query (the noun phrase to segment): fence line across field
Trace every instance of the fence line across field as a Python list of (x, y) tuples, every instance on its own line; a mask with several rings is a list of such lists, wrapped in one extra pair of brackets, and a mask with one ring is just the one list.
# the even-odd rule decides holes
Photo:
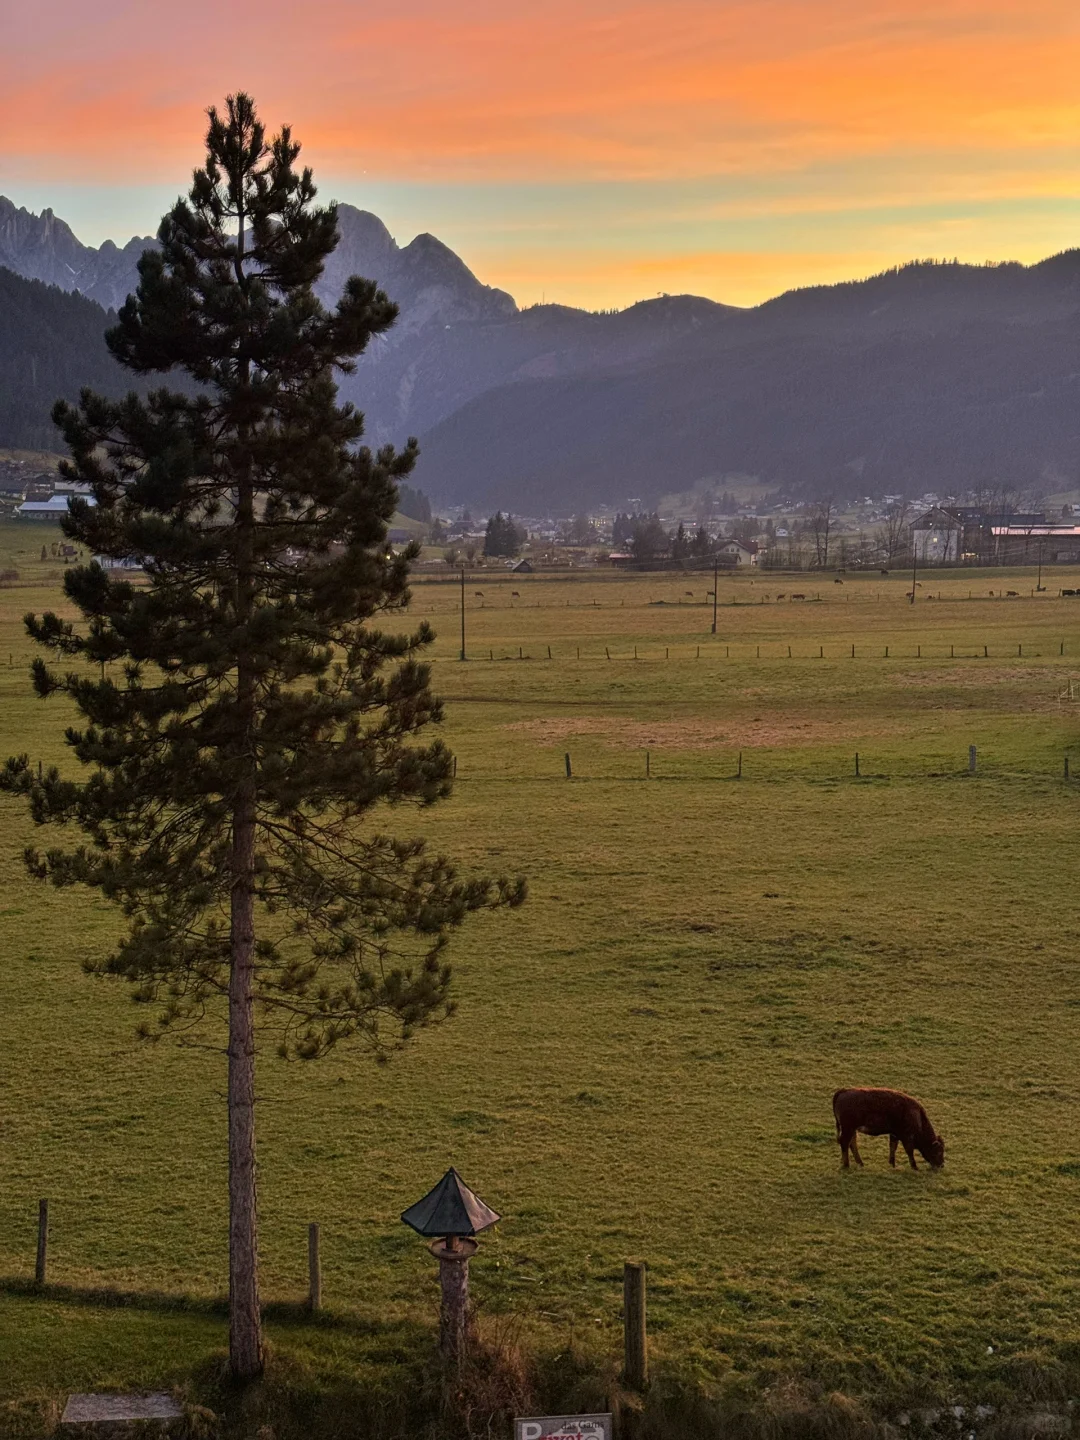
[[(975, 775), (987, 775), (992, 779), (1024, 782), (1061, 780), (1072, 783), (1070, 753), (1063, 753), (1061, 765), (1043, 769), (1025, 767), (998, 760), (980, 764), (978, 747), (972, 743), (965, 752), (921, 761), (923, 768), (904, 769), (894, 760), (877, 760), (865, 750), (852, 752), (850, 761), (842, 766), (832, 763), (836, 755), (798, 770), (786, 758), (782, 766), (769, 759), (755, 767), (751, 758), (744, 763), (745, 750), (725, 750), (715, 769), (663, 769), (663, 760), (687, 751), (668, 752), (652, 747), (640, 747), (628, 752), (640, 756), (640, 767), (631, 772), (591, 771), (574, 760), (572, 751), (563, 752), (561, 765), (554, 758), (550, 769), (536, 772), (484, 772), (462, 764), (459, 774), (458, 757), (454, 761), (454, 780), (465, 784), (578, 783), (631, 784), (650, 783), (707, 784), (746, 780), (769, 784), (801, 780), (831, 784), (845, 780), (898, 781), (956, 780)], [(760, 747), (749, 752), (769, 756), (786, 747)]]
[(483, 663), (514, 661), (532, 662), (595, 661), (602, 657), (608, 662), (634, 661), (647, 662), (693, 659), (756, 660), (884, 659), (903, 660), (949, 660), (1066, 658), (1066, 641), (1062, 639), (1048, 650), (1033, 648), (1046, 642), (1019, 641), (991, 648), (989, 644), (912, 642), (881, 644), (846, 642), (840, 645), (802, 645), (776, 641), (745, 641), (656, 646), (628, 643), (625, 649), (594, 641), (592, 645), (553, 645), (545, 641), (532, 643), (536, 653), (527, 650), (527, 643), (504, 642), (501, 646), (480, 645), (459, 656), (461, 660)]

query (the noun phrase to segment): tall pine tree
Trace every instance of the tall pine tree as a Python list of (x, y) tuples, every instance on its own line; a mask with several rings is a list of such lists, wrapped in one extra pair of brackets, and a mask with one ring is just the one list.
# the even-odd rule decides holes
[(120, 906), (129, 923), (114, 953), (94, 968), (130, 981), (137, 1000), (158, 1008), (152, 1034), (195, 1023), (220, 1002), (227, 1019), (231, 1367), (247, 1379), (262, 1370), (256, 1213), (255, 1076), (257, 1038), (268, 1025), (282, 1054), (310, 1059), (350, 1036), (382, 1052), (450, 1011), (451, 974), (443, 953), (451, 931), (479, 908), (519, 903), (524, 882), (463, 877), (416, 839), (393, 839), (374, 824), (373, 807), (407, 800), (426, 806), (449, 795), (452, 758), (442, 741), (416, 739), (441, 713), (420, 654), (433, 637), (425, 623), (402, 635), (379, 625), (406, 607), (409, 552), (395, 556), (385, 541), (400, 479), (412, 471), (417, 450), (361, 447), (362, 415), (336, 400), (335, 372), (350, 372), (370, 338), (391, 326), (397, 309), (371, 281), (351, 278), (334, 312), (325, 311), (312, 289), (337, 241), (335, 207), (316, 208), (314, 183), (287, 128), (269, 142), (250, 99), (241, 93), (209, 115), (206, 163), (159, 229), (160, 249), (142, 256), (139, 286), (106, 339), (112, 355), (137, 374), (186, 372), (186, 387), (113, 402), (85, 391), (77, 409), (61, 402), (54, 412), (72, 454), (64, 473), (90, 486), (95, 504), (74, 499), (63, 530), (93, 555), (141, 560), (147, 584), (112, 578), (97, 562), (68, 571), (63, 588), (84, 620), (27, 616), (33, 639), (74, 662), (66, 675), (34, 661), (37, 694), (67, 693), (83, 720), (66, 738), (90, 776), (79, 783), (50, 768), (40, 779), (26, 755), (7, 762), (0, 785), (28, 796), (34, 821), (81, 826), (87, 840), (76, 848), (26, 852), (31, 872), (54, 883), (95, 885)]

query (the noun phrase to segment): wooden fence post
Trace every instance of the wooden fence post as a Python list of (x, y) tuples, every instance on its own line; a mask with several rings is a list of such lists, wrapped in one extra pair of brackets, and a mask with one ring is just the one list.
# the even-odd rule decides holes
[(48, 1214), (49, 1203), (47, 1198), (39, 1199), (37, 1245), (35, 1271), (35, 1284), (42, 1287), (46, 1282), (49, 1221)]
[(564, 757), (565, 761), (565, 767), (566, 777), (568, 780), (572, 778), (572, 770), (570, 753), (566, 752)]
[(855, 774), (856, 778), (860, 778), (860, 770), (859, 753), (855, 751)]
[(320, 1228), (318, 1223), (310, 1223), (308, 1227), (308, 1253), (309, 1287), (308, 1308), (315, 1314), (321, 1307), (321, 1270), (320, 1247)]
[(632, 1389), (642, 1391), (647, 1387), (648, 1379), (645, 1265), (626, 1262), (624, 1266), (624, 1376), (626, 1384)]
[[(651, 770), (650, 759), (650, 751), (646, 748), (645, 760), (646, 778), (650, 777)], [(1066, 768), (1067, 766), (1067, 759), (1066, 761)]]
[(976, 774), (977, 762), (977, 747), (974, 745), (969, 745), (969, 773)]
[(738, 754), (737, 769), (737, 778), (741, 779), (742, 775), (742, 753), (741, 750)]

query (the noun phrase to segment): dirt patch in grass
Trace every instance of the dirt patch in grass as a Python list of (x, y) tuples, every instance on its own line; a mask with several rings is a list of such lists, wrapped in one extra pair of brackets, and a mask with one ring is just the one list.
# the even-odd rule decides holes
[(504, 728), (533, 737), (542, 744), (559, 744), (572, 737), (592, 736), (611, 748), (645, 747), (691, 749), (778, 747), (805, 747), (896, 734), (895, 726), (873, 726), (845, 719), (783, 719), (772, 715), (762, 718), (714, 720), (696, 717), (683, 720), (661, 720), (651, 721), (589, 715), (570, 717), (546, 717), (511, 723)]
[[(893, 680), (894, 687), (906, 691), (954, 689), (964, 691), (990, 691), (989, 703), (995, 708), (1006, 708), (1015, 712), (1046, 713), (1059, 709), (1067, 698), (1070, 675), (1063, 671), (1053, 672), (1044, 667), (971, 664), (943, 669), (916, 669), (895, 673)], [(1072, 675), (1074, 692), (1080, 695), (1080, 677)]]
[(938, 687), (946, 685), (968, 688), (981, 688), (992, 685), (1038, 682), (1044, 691), (1054, 694), (1067, 683), (1067, 678), (1048, 674), (1046, 667), (995, 666), (986, 664), (975, 666), (970, 664), (946, 669), (916, 669), (895, 673), (894, 683), (902, 687)]

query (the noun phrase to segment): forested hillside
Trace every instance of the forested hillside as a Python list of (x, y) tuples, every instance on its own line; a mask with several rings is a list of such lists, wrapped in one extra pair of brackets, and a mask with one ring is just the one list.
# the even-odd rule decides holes
[(27, 280), (0, 266), (0, 446), (29, 449), (58, 449), (59, 439), (49, 415), (56, 398), (77, 399), (81, 388), (87, 386), (111, 396), (139, 386), (110, 357), (104, 343), (104, 332), (112, 317), (90, 299), (35, 280)]

